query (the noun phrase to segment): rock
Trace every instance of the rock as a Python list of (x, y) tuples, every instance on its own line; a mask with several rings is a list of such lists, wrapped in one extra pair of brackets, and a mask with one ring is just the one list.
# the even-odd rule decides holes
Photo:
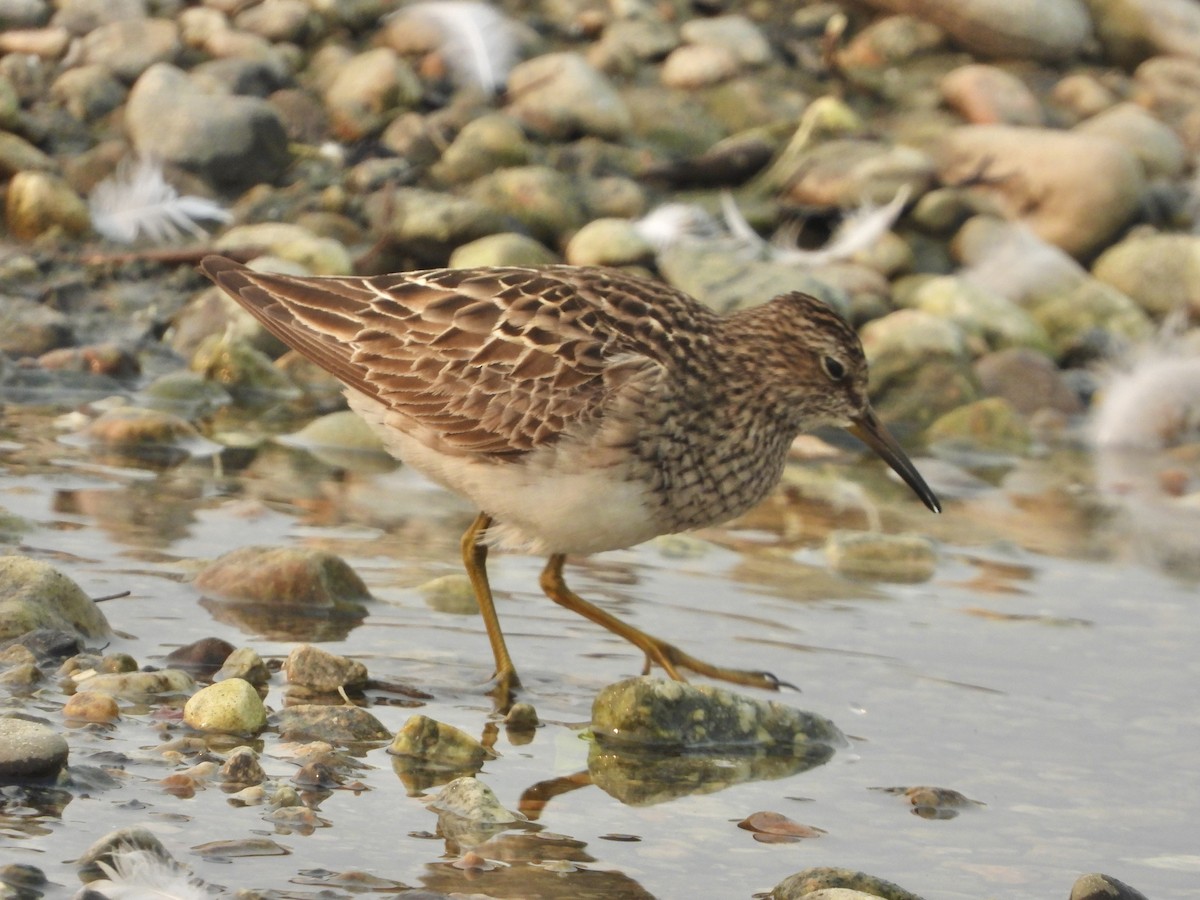
[(266, 711), (261, 698), (255, 688), (247, 682), (237, 678), (231, 678), (203, 688), (190, 698), (184, 706), (184, 723), (200, 731), (239, 734), (257, 734), (266, 724)]
[(1008, 401), (999, 397), (988, 397), (965, 405), (944, 414), (931, 424), (924, 435), (929, 443), (948, 442), (965, 444), (987, 450), (1020, 454), (1027, 450), (1031, 439), (1028, 426), (1020, 415)]
[(566, 261), (571, 265), (590, 266), (609, 266), (648, 265), (654, 262), (655, 248), (640, 234), (634, 223), (627, 219), (603, 218), (588, 222), (572, 236), (565, 250)]
[(448, 265), (454, 268), (465, 268), (481, 266), (535, 266), (555, 264), (562, 262), (561, 258), (540, 242), (526, 235), (510, 232), (505, 232), (482, 237), (459, 246), (451, 253)]
[(1149, 58), (1134, 71), (1134, 81), (1129, 99), (1146, 109), (1154, 116), (1172, 126), (1185, 124), (1200, 103), (1200, 61), (1176, 56), (1162, 56)]
[(505, 715), (504, 724), (509, 731), (519, 732), (532, 731), (540, 726), (539, 718), (535, 708), (530, 703), (518, 702), (513, 704)]
[(665, 87), (691, 90), (711, 86), (733, 77), (740, 69), (738, 57), (732, 50), (724, 46), (705, 44), (688, 44), (675, 49), (666, 59), (661, 69), (660, 77)]
[(921, 310), (956, 325), (969, 337), (979, 340), (990, 350), (1011, 346), (1021, 346), (1041, 349), (1048, 348), (1049, 340), (1044, 331), (1027, 311), (1003, 297), (955, 276), (939, 276), (924, 280), (902, 300), (904, 306)]
[(1088, 344), (1099, 334), (1107, 341), (1116, 339), (1135, 343), (1148, 337), (1153, 329), (1150, 319), (1128, 296), (1096, 279), (1086, 279), (1077, 285), (1030, 297), (1025, 305), (1049, 336), (1052, 353), (1057, 360), (1083, 350), (1085, 362), (1097, 355), (1086, 351)]
[(925, 153), (912, 147), (890, 145), (881, 141), (845, 138), (826, 141), (801, 154), (787, 183), (784, 200), (825, 209), (851, 209), (867, 203), (881, 205), (890, 202), (900, 190), (907, 189), (912, 197), (918, 197), (931, 187), (935, 176), (933, 160)]
[(198, 590), (241, 602), (269, 604), (279, 606), (320, 609), (359, 608), (358, 603), (371, 599), (367, 587), (343, 559), (329, 552), (299, 548), (276, 548), (249, 546), (230, 551), (205, 567), (197, 574), (194, 583)]
[(198, 373), (181, 370), (166, 373), (145, 386), (140, 395), (147, 408), (156, 409), (172, 413), (186, 420), (201, 419), (234, 402), (228, 391)]
[(24, 692), (32, 690), (34, 686), (43, 680), (44, 675), (37, 665), (31, 662), (6, 665), (0, 673), (0, 684), (12, 692)]
[(592, 729), (598, 741), (613, 745), (649, 749), (686, 748), (691, 753), (703, 748), (756, 748), (776, 753), (803, 755), (810, 745), (840, 746), (845, 740), (830, 720), (769, 701), (757, 701), (711, 685), (695, 685), (642, 676), (606, 686), (592, 703)]
[(5, 201), (5, 218), (8, 230), (15, 237), (21, 240), (33, 240), (44, 235), (77, 237), (88, 231), (91, 221), (86, 203), (63, 179), (45, 172), (33, 171), (20, 171), (13, 176), (8, 186)]
[(565, 52), (545, 54), (523, 62), (513, 68), (508, 78), (507, 91), (510, 101), (508, 111), (526, 127), (551, 139), (563, 139), (584, 134), (617, 141), (628, 133), (632, 126), (631, 116), (620, 96), (608, 80), (579, 54)]
[(265, 254), (298, 264), (309, 275), (344, 275), (353, 272), (353, 262), (347, 249), (341, 242), (333, 238), (319, 236), (299, 225), (281, 222), (261, 222), (253, 224), (235, 226), (226, 230), (215, 240), (213, 247), (216, 252), (226, 252), (248, 247), (257, 248)]
[(11, 29), (36, 28), (46, 24), (52, 12), (49, 3), (44, 0), (5, 0), (0, 6), (0, 29), (7, 30)]
[(969, 64), (958, 68), (946, 74), (939, 83), (942, 95), (948, 105), (973, 124), (1005, 124), (1019, 126), (1038, 126), (1043, 124), (1043, 111), (1038, 98), (1020, 78), (1008, 71), (991, 65)]
[(273, 715), (272, 720), (284, 740), (318, 740), (341, 745), (365, 742), (387, 741), (392, 735), (371, 713), (358, 707), (340, 706), (336, 707), (300, 704), (282, 709)]
[(301, 0), (272, 0), (261, 4), (241, 9), (234, 18), (235, 27), (259, 36), (273, 43), (283, 43), (308, 44), (320, 36), (323, 30), (323, 23), (314, 6)]
[(40, 368), (49, 370), (64, 371), (108, 376), (114, 378), (133, 378), (140, 374), (140, 366), (135, 356), (128, 350), (111, 343), (106, 343), (53, 350), (39, 356), (37, 361)]
[(441, 813), (447, 813), (473, 823), (484, 825), (506, 825), (525, 821), (525, 817), (506, 809), (500, 804), (493, 791), (486, 784), (471, 776), (463, 776), (449, 783), (434, 797), (428, 801), (428, 806)]
[(114, 723), (120, 716), (118, 704), (114, 698), (101, 692), (86, 691), (72, 695), (63, 706), (63, 715), (65, 719), (94, 723)]
[(1040, 410), (1050, 409), (1068, 415), (1076, 415), (1083, 411), (1082, 401), (1076, 392), (1070, 387), (1053, 361), (1043, 353), (1025, 347), (1013, 347), (986, 354), (975, 362), (974, 371), (983, 392), (987, 396), (1003, 398), (1024, 416), (1031, 416)]
[(589, 63), (601, 72), (625, 74), (635, 72), (642, 62), (663, 59), (679, 45), (679, 36), (675, 28), (660, 19), (648, 17), (614, 19), (605, 26), (602, 36), (588, 48), (587, 57)]
[(92, 122), (101, 118), (116, 109), (125, 101), (127, 90), (104, 66), (92, 65), (68, 69), (57, 78), (51, 87), (50, 97), (59, 103), (73, 116), (81, 121)]
[(277, 179), (289, 161), (287, 135), (279, 116), (271, 105), (261, 98), (204, 93), (184, 72), (166, 63), (157, 63), (146, 70), (135, 82), (125, 106), (125, 123), (131, 140), (139, 154), (195, 172), (213, 184), (233, 190)]
[[(46, 60), (56, 60), (65, 53), (71, 42), (71, 36), (66, 29), (56, 28), (38, 28), (34, 29), (16, 29), (8, 31), (0, 31), (0, 53), (17, 53), (33, 56)], [(7, 117), (0, 115), (0, 122)]]
[(0, 174), (7, 177), (28, 171), (53, 171), (56, 167), (54, 161), (30, 142), (14, 134), (0, 131)]
[(230, 753), (221, 767), (220, 772), (221, 779), (225, 784), (240, 785), (257, 785), (266, 780), (266, 775), (259, 761), (258, 755), (252, 748), (245, 746), (236, 748)]
[(1055, 85), (1052, 94), (1054, 101), (1067, 109), (1078, 119), (1084, 119), (1097, 114), (1115, 105), (1118, 101), (1117, 94), (1094, 74), (1079, 72), (1066, 75)]
[(531, 158), (531, 148), (520, 125), (510, 116), (500, 113), (490, 113), (471, 120), (462, 128), (430, 171), (434, 177), (447, 184), (470, 182), (500, 168), (525, 165)]
[(88, 424), (79, 435), (87, 444), (116, 453), (169, 461), (192, 455), (204, 456), (216, 450), (218, 445), (203, 438), (190, 423), (173, 414), (156, 410), (134, 407), (116, 407), (106, 411)]
[(267, 355), (247, 342), (226, 333), (212, 335), (202, 341), (190, 360), (190, 368), (218, 384), (240, 403), (259, 403), (298, 398), (301, 392)]
[(865, 324), (860, 334), (871, 370), (873, 404), (883, 418), (925, 425), (942, 413), (956, 408), (978, 397), (978, 388), (970, 371), (965, 335), (958, 326), (920, 310), (910, 309), (897, 311)]
[(1108, 248), (1095, 261), (1092, 272), (1097, 279), (1126, 295), (1153, 317), (1161, 318), (1175, 311), (1184, 310), (1194, 317), (1200, 315), (1200, 235), (1172, 234), (1135, 234)]
[(89, 32), (80, 42), (83, 64), (102, 66), (123, 82), (132, 82), (154, 63), (173, 63), (183, 50), (176, 22), (161, 17), (117, 21), (103, 25)]
[(745, 16), (738, 14), (727, 14), (704, 18), (700, 17), (688, 19), (680, 28), (680, 36), (689, 44), (721, 47), (731, 52), (739, 66), (762, 66), (772, 61), (774, 57), (770, 44), (758, 25)]
[(269, 681), (272, 674), (258, 653), (251, 648), (244, 647), (236, 649), (228, 655), (221, 667), (211, 678), (215, 682), (231, 678), (239, 678), (257, 687), (265, 686)]
[(388, 748), (388, 753), (401, 758), (394, 761), (401, 776), (418, 774), (426, 776), (439, 773), (472, 774), (480, 769), (486, 760), (492, 759), (495, 755), (474, 738), (457, 728), (422, 715), (416, 715), (409, 718), (397, 733)]
[(75, 861), (76, 871), (79, 878), (85, 885), (108, 877), (107, 873), (100, 867), (99, 862), (112, 867), (114, 854), (138, 850), (147, 851), (160, 860), (171, 865), (175, 864), (170, 854), (157, 836), (143, 826), (131, 826), (111, 831), (95, 842)]
[(1074, 883), (1071, 890), (1069, 900), (1148, 900), (1144, 894), (1131, 886), (1111, 876), (1098, 873), (1091, 873), (1080, 876)]
[(933, 23), (944, 29), (961, 46), (969, 51), (991, 57), (1044, 60), (1048, 61), (1072, 59), (1084, 51), (1092, 35), (1092, 25), (1087, 6), (1082, 0), (959, 0), (950, 6), (940, 0), (867, 0), (869, 5), (892, 12), (909, 14)]
[(9, 784), (26, 780), (52, 778), (66, 766), (69, 750), (66, 740), (54, 730), (40, 723), (3, 715), (0, 719), (0, 784)]
[(581, 196), (573, 179), (558, 170), (545, 166), (523, 166), (499, 170), (476, 180), (469, 188), (470, 197), (488, 207), (498, 216), (509, 215), (530, 230), (533, 236), (548, 243), (555, 243), (580, 227), (586, 219)]
[(356, 141), (379, 132), (398, 111), (412, 107), (421, 98), (421, 85), (409, 66), (391, 48), (377, 47), (352, 57), (339, 67), (335, 76), (324, 92), (325, 106), (330, 111), (333, 133), (342, 141)]
[(114, 697), (134, 699), (142, 699), (153, 695), (189, 693), (194, 686), (193, 679), (183, 670), (163, 669), (159, 671), (98, 674), (77, 683), (76, 692), (98, 692)]
[(840, 574), (850, 578), (899, 583), (920, 583), (931, 579), (937, 567), (937, 551), (932, 541), (921, 535), (836, 530), (830, 533), (825, 543), (825, 556), (832, 569)]
[(349, 410), (341, 410), (312, 420), (298, 431), (278, 438), (279, 443), (292, 447), (301, 448), (316, 454), (326, 451), (340, 452), (346, 454), (387, 454), (383, 442), (376, 431), (355, 413)]
[(1149, 57), (1168, 56), (1200, 57), (1200, 8), (1188, 0), (1088, 0), (1097, 34), (1106, 56), (1119, 65), (1130, 69)]
[(942, 49), (946, 43), (946, 32), (938, 26), (909, 15), (885, 16), (868, 24), (855, 34), (837, 56), (839, 66), (860, 78), (862, 72), (892, 69), (924, 54)]
[(82, 36), (99, 27), (112, 22), (141, 19), (147, 15), (144, 0), (68, 0), (55, 4), (56, 10), (50, 24), (67, 29), (75, 36)]
[(1174, 131), (1137, 104), (1125, 102), (1110, 107), (1076, 126), (1075, 132), (1107, 138), (1122, 145), (1140, 161), (1147, 177), (1178, 178), (1184, 170), (1187, 154), (1183, 143)]
[[(775, 886), (767, 896), (769, 900), (799, 900), (803, 897), (818, 898), (826, 891), (845, 890), (883, 900), (923, 900), (920, 896), (907, 891), (895, 884), (876, 877), (852, 870), (828, 867), (813, 867), (789, 876)], [(827, 900), (845, 900), (845, 895), (829, 894)]]
[(511, 230), (505, 218), (505, 214), (478, 200), (417, 188), (401, 188), (381, 190), (366, 200), (367, 214), (373, 228), (420, 258), (432, 261), (443, 259), (450, 250), (460, 245), (488, 235)]
[(464, 574), (455, 573), (434, 578), (419, 585), (416, 589), (430, 608), (455, 615), (476, 615), (479, 611), (478, 603), (470, 579)]
[(657, 259), (659, 271), (668, 283), (722, 314), (764, 302), (780, 294), (798, 290), (818, 297), (840, 313), (848, 312), (850, 302), (841, 292), (791, 264), (750, 259), (737, 247), (710, 241), (679, 241), (660, 251)]
[(14, 638), (37, 629), (55, 629), (67, 631), (86, 638), (102, 638), (110, 633), (109, 625), (97, 605), (71, 580), (46, 563), (20, 556), (2, 556), (0, 560), (0, 639)]
[(39, 357), (56, 348), (65, 347), (75, 341), (69, 318), (63, 312), (21, 297), (3, 296), (0, 300), (0, 353), (15, 359)]
[(335, 692), (340, 689), (355, 690), (364, 687), (368, 680), (367, 668), (361, 662), (334, 654), (307, 643), (293, 649), (283, 664), (283, 671), (289, 684), (305, 687), (318, 692)]
[(1086, 134), (1000, 125), (972, 125), (951, 129), (942, 137), (937, 154), (939, 175), (944, 182), (957, 183), (971, 177), (982, 177), (985, 182), (973, 189), (995, 198), (1009, 218), (1026, 223), (1038, 236), (1076, 256), (1085, 256), (1103, 246), (1137, 211), (1145, 184), (1141, 167), (1130, 152), (1114, 141)]
[(213, 675), (234, 650), (233, 645), (223, 639), (212, 637), (206, 637), (174, 649), (166, 657), (164, 661), (171, 667), (184, 670), (204, 681), (212, 680)]

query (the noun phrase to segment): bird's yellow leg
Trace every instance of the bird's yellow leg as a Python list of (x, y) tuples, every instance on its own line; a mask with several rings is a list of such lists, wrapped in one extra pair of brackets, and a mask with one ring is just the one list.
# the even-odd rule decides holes
[(708, 677), (736, 684), (772, 690), (777, 690), (786, 684), (767, 672), (726, 668), (706, 663), (685, 653), (674, 645), (639, 630), (578, 596), (565, 583), (562, 572), (565, 557), (561, 553), (551, 556), (541, 574), (540, 583), (543, 590), (550, 599), (562, 606), (577, 613), (630, 642), (646, 654), (648, 671), (651, 663), (657, 664), (674, 680), (685, 681), (678, 671), (683, 669)]
[(511, 706), (513, 690), (521, 685), (503, 636), (486, 571), (487, 547), (479, 539), (492, 522), (491, 517), (481, 511), (463, 536), (461, 543), (464, 565), (472, 585), (491, 646), (496, 666), (494, 676), (495, 686), (493, 694), (499, 707), (504, 710)]

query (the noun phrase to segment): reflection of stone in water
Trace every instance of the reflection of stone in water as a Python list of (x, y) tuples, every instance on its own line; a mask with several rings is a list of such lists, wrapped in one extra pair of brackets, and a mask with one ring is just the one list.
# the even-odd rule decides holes
[[(654, 896), (633, 879), (621, 872), (583, 869), (565, 873), (532, 862), (524, 865), (517, 864), (489, 871), (483, 877), (488, 897), (527, 900), (575, 900), (582, 897), (609, 897), (624, 900), (654, 900)], [(459, 893), (465, 896), (477, 896), (481, 886), (478, 875), (455, 867), (450, 863), (429, 864), (420, 881), (427, 889), (448, 894)]]
[(200, 599), (199, 605), (210, 613), (214, 621), (234, 626), (244, 633), (273, 641), (291, 641), (328, 642), (345, 640), (351, 631), (362, 623), (366, 616), (366, 609), (356, 604), (353, 609), (319, 609), (273, 606), (258, 602), (227, 601), (205, 597)]
[(91, 518), (122, 546), (161, 549), (187, 537), (194, 522), (194, 509), (201, 492), (200, 481), (171, 475), (102, 489), (80, 489), (56, 491), (52, 503), (53, 512), (69, 515), (79, 515)]
[(824, 764), (834, 755), (834, 747), (822, 744), (809, 744), (797, 755), (768, 754), (764, 752), (660, 753), (616, 750), (593, 744), (589, 753), (588, 766), (593, 783), (620, 802), (632, 806), (647, 806), (691, 795), (713, 793), (745, 782), (782, 779)]

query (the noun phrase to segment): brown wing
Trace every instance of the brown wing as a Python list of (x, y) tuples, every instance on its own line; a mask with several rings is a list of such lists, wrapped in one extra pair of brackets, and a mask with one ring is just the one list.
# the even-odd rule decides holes
[[(569, 428), (602, 414), (605, 398), (630, 378), (668, 368), (679, 358), (695, 363), (696, 345), (706, 328), (676, 328), (684, 320), (706, 320), (714, 316), (684, 295), (662, 285), (606, 271), (568, 267), (444, 269), (372, 277), (294, 277), (257, 273), (222, 257), (209, 256), (200, 264), (204, 272), (280, 339), (354, 389), (374, 398), (415, 423), (414, 436), (433, 435), (440, 450), (487, 454), (522, 453), (554, 442)], [(679, 345), (675, 335), (687, 336), (688, 346)]]

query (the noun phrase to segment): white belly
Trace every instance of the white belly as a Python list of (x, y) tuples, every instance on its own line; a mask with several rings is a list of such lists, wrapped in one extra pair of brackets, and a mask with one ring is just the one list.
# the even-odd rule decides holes
[(529, 453), (515, 462), (492, 462), (465, 455), (440, 453), (389, 422), (386, 406), (353, 390), (346, 393), (350, 404), (381, 436), (389, 452), (437, 482), (472, 501), (495, 520), (487, 534), (487, 543), (503, 548), (540, 554), (561, 553), (584, 554), (631, 546), (662, 533), (644, 500), (644, 487), (617, 474), (613, 468), (597, 468), (583, 451), (554, 447)]

